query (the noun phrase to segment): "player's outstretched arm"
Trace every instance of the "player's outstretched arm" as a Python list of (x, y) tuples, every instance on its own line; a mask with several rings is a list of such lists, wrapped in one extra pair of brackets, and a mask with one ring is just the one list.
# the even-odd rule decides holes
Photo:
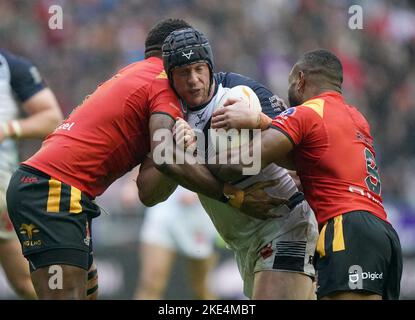
[[(271, 128), (262, 131), (261, 134), (260, 140), (256, 139), (252, 140), (248, 148), (238, 148), (232, 149), (228, 154), (228, 159), (227, 164), (219, 164), (208, 165), (209, 169), (219, 177), (232, 177), (235, 179), (244, 177), (248, 171), (247, 169), (251, 169), (256, 166), (259, 170), (266, 167), (271, 163), (274, 163), (280, 166), (291, 170), (295, 170), (295, 168), (292, 157), (293, 144), (283, 133), (271, 127)], [(232, 164), (232, 159), (248, 159), (252, 157), (252, 163), (246, 163), (240, 160), (238, 164)], [(259, 154), (259, 157), (253, 157), (249, 155)]]
[[(230, 98), (224, 103), (224, 107), (218, 109), (213, 113), (211, 123), (211, 129), (223, 129), (227, 130), (232, 129), (258, 129), (265, 130), (271, 125), (272, 119), (263, 113), (254, 110), (248, 107), (245, 102), (234, 98)], [(247, 106), (242, 106), (244, 104)]]

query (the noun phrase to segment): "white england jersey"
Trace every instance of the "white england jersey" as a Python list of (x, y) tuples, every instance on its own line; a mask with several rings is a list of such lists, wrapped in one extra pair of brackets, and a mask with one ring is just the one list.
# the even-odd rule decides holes
[[(211, 218), (220, 235), (231, 249), (238, 250), (252, 246), (254, 242), (258, 242), (258, 247), (265, 245), (275, 237), (275, 231), (278, 226), (278, 219), (272, 219), (262, 220), (251, 217), (228, 205), (199, 194), (202, 205)], [(217, 86), (215, 95), (209, 103), (201, 109), (194, 111), (187, 110), (186, 118), (189, 124), (192, 128), (203, 130), (207, 125), (210, 126), (210, 120), (217, 104), (223, 95), (227, 92), (228, 88), (241, 84), (250, 86), (256, 93), (260, 99), (263, 111), (274, 118), (277, 112), (271, 102), (276, 98), (267, 90), (260, 91), (265, 87), (258, 87), (258, 83), (246, 81), (247, 78), (231, 73), (225, 74), (215, 74), (216, 84)], [(271, 195), (283, 199), (288, 199), (295, 194), (298, 190), (294, 181), (289, 174), (287, 170), (274, 164), (270, 164), (257, 175), (248, 178), (236, 184), (237, 187), (243, 188), (260, 181), (274, 180), (277, 184), (265, 190)], [(288, 214), (288, 208), (285, 206), (275, 209)]]

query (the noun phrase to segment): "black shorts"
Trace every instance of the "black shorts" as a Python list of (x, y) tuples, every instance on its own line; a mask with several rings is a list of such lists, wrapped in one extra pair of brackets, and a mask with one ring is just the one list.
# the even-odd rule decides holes
[(318, 279), (317, 288), (317, 297), (321, 298), (337, 292), (357, 290), (381, 295), (383, 299), (399, 299), (402, 270), (402, 256), (400, 243), (398, 235), (391, 225), (372, 214), (365, 211), (353, 211), (328, 220), (320, 232), (315, 259), (315, 265)]
[(22, 165), (12, 176), (7, 192), (7, 203), (10, 217), (21, 244), (23, 253), (29, 262), (31, 272), (39, 268), (55, 264), (72, 265), (88, 270), (92, 263), (92, 250), (91, 227), (92, 219), (100, 214), (100, 208), (79, 190), (61, 182), (36, 169)]

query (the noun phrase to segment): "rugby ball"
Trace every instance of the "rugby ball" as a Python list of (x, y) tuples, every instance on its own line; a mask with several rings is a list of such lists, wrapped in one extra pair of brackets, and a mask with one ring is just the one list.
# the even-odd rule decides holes
[[(234, 129), (227, 130), (221, 129), (210, 129), (210, 143), (215, 153), (219, 153), (226, 152), (230, 149), (237, 148), (241, 145), (249, 143), (249, 137), (248, 130), (241, 131)], [(232, 88), (228, 89), (220, 99), (215, 108), (215, 110), (219, 109), (224, 107), (224, 103), (230, 98), (234, 98), (243, 100), (247, 102), (249, 108), (256, 111), (260, 111), (262, 110), (259, 98), (256, 94), (250, 87), (243, 85), (239, 85)]]

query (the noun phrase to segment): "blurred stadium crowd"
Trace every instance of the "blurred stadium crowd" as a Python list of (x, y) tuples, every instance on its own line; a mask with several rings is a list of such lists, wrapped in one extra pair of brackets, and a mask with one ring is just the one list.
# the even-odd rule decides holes
[[(166, 17), (183, 17), (207, 35), (211, 42), (215, 57), (216, 71), (225, 70), (246, 74), (266, 84), (277, 94), (286, 99), (288, 74), (292, 65), (303, 52), (319, 47), (331, 49), (341, 58), (344, 68), (344, 92), (348, 100), (356, 105), (369, 120), (376, 143), (382, 181), (382, 193), (392, 213), (392, 219), (398, 221), (397, 229), (402, 228), (401, 239), (404, 251), (415, 253), (415, 18), (415, 2), (408, 0), (399, 1), (391, 0), (340, 1), (318, 0), (244, 0), (238, 1), (204, 0), (39, 0), (34, 1), (14, 0), (0, 2), (0, 46), (26, 56), (36, 63), (57, 96), (66, 115), (103, 81), (121, 67), (144, 57), (144, 39), (149, 28), (157, 21)], [(48, 10), (51, 5), (61, 5), (64, 17), (62, 30), (52, 30), (47, 27), (50, 14)], [(354, 3), (363, 7), (363, 29), (351, 30), (348, 25), (351, 14), (347, 11)]]

